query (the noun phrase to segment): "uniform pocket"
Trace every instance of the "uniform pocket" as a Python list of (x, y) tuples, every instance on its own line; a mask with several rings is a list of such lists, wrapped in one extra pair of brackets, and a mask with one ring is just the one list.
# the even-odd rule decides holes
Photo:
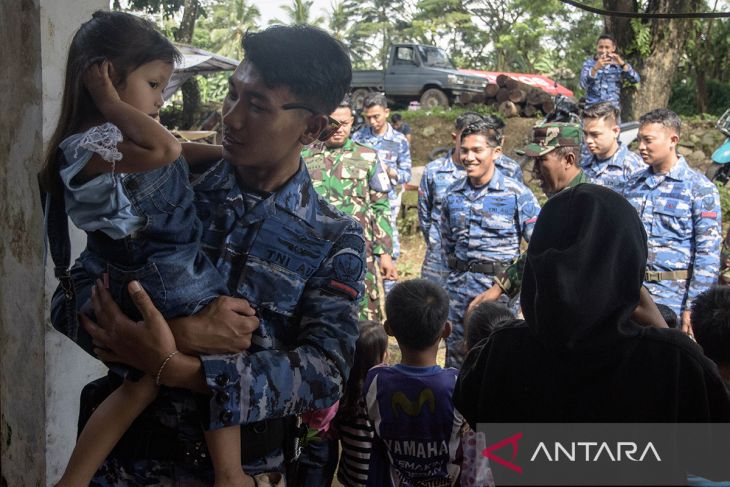
[(664, 208), (654, 210), (654, 218), (652, 224), (651, 234), (656, 237), (680, 240), (684, 240), (691, 237), (691, 216), (689, 212), (676, 207), (665, 206)]
[(239, 293), (256, 307), (263, 307), (286, 316), (292, 316), (295, 312), (306, 283), (318, 268), (332, 247), (332, 243), (315, 235), (302, 224), (286, 222), (270, 217), (262, 225), (252, 246), (238, 286)]

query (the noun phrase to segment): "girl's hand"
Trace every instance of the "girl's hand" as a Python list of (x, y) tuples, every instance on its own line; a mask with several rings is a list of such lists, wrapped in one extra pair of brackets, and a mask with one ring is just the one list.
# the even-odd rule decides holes
[(95, 63), (88, 67), (83, 77), (85, 85), (96, 105), (101, 110), (105, 104), (121, 101), (119, 95), (114, 86), (112, 79), (114, 72), (113, 64), (108, 60), (102, 60), (104, 61)]

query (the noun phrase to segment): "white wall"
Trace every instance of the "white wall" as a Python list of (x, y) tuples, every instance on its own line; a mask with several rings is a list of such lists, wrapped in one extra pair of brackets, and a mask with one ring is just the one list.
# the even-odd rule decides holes
[[(50, 326), (46, 319), (45, 350), (46, 394), (46, 444), (45, 457), (48, 485), (59, 478), (67, 462), (76, 439), (80, 388), (92, 380), (106, 374), (106, 368)], [(94, 10), (108, 8), (108, 0), (41, 0), (42, 77), (43, 91), (43, 138), (46, 143), (52, 134), (59, 114), (63, 87), (68, 46), (74, 33), (81, 23), (89, 19)], [(53, 265), (49, 254), (46, 269), (46, 317), (47, 319), (51, 296), (57, 284), (53, 271)], [(72, 227), (71, 236), (74, 260), (85, 244), (85, 235)]]
[[(104, 368), (51, 328), (47, 321), (49, 292), (55, 287), (55, 279), (43, 266), (43, 227), (36, 178), (41, 165), (45, 145), (54, 127), (59, 110), (67, 47), (72, 33), (97, 9), (108, 7), (108, 0), (15, 0), (0, 2), (0, 103), (2, 113), (0, 120), (0, 306), (0, 460), (3, 486), (33, 486), (52, 485), (60, 473), (75, 442), (79, 392), (84, 383), (104, 373)], [(77, 250), (84, 242), (78, 232), (73, 238)]]

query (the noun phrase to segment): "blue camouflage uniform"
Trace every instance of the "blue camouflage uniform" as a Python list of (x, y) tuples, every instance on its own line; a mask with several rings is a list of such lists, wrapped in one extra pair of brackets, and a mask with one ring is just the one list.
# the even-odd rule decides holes
[(495, 165), (500, 171), (505, 176), (514, 179), (521, 183), (524, 183), (523, 173), (521, 167), (518, 162), (512, 159), (504, 154), (503, 154), (498, 158), (493, 161)]
[(393, 230), (393, 252), (392, 257), (395, 261), (399, 255), (400, 251), (399, 236), (397, 228), (397, 219), (400, 209), (403, 189), (402, 185), (410, 181), (412, 164), (411, 159), (409, 143), (403, 134), (397, 131), (388, 123), (386, 132), (382, 135), (375, 135), (370, 127), (365, 127), (354, 133), (350, 138), (354, 141), (369, 146), (377, 150), (379, 157), (388, 167), (396, 170), (398, 174), (396, 179), (391, 179), (392, 188), (388, 195), (390, 201), (392, 218), (391, 223)]
[(618, 64), (608, 64), (598, 70), (595, 77), (591, 76), (591, 71), (596, 63), (596, 59), (592, 57), (585, 61), (580, 74), (580, 86), (586, 91), (586, 105), (587, 107), (600, 102), (607, 101), (620, 109), (620, 93), (623, 82), (626, 80), (632, 83), (640, 83), (640, 77), (630, 64), (627, 64), (629, 68), (626, 72)]
[(639, 155), (633, 152), (629, 151), (626, 145), (619, 143), (619, 148), (612, 156), (604, 160), (598, 160), (597, 156), (591, 153), (581, 161), (581, 166), (584, 172), (590, 179), (594, 183), (611, 189), (622, 194), (628, 180), (636, 173), (647, 168), (647, 165)]
[[(241, 188), (236, 181), (234, 168), (223, 160), (204, 171), (194, 182), (197, 210), (204, 228), (201, 246), (223, 277), (233, 296), (246, 298), (256, 310), (261, 325), (254, 334), (251, 348), (245, 353), (201, 356), (204, 374), (213, 396), (202, 400), (186, 391), (161, 387), (158, 397), (142, 416), (141, 421), (155, 424), (157, 429), (169, 430), (176, 440), (170, 443), (170, 452), (184, 445), (195, 445), (195, 452), (205, 449), (201, 425), (213, 428), (250, 423), (328, 407), (340, 397), (353, 360), (355, 342), (358, 336), (357, 321), (358, 299), (362, 296), (365, 267), (365, 246), (362, 227), (353, 219), (336, 210), (316, 193), (303, 162), (296, 174), (275, 193), (262, 194)], [(102, 486), (137, 485), (212, 485), (210, 466), (189, 465), (182, 461), (147, 460), (141, 451), (135, 459), (110, 457), (97, 474), (93, 484)], [(245, 466), (248, 473), (283, 470), (283, 450), (279, 448)], [(82, 304), (88, 298), (93, 280), (77, 264), (72, 270)], [(87, 336), (77, 341), (90, 351), (90, 344)]]
[[(677, 314), (690, 309), (693, 299), (717, 282), (719, 269), (721, 236), (721, 210), (718, 190), (706, 177), (691, 169), (682, 156), (668, 174), (655, 174), (650, 166), (637, 174), (628, 182), (624, 195), (636, 209), (643, 223), (648, 236), (648, 254), (646, 286), (656, 302), (669, 306)], [(657, 272), (667, 273), (688, 271), (689, 279), (663, 275), (651, 275)]]
[[(506, 268), (519, 253), (520, 242), (522, 238), (529, 241), (540, 208), (537, 200), (529, 188), (519, 182), (504, 176), (496, 167), (490, 183), (475, 189), (465, 176), (448, 187), (443, 198), (440, 228), (443, 260), (456, 259), (462, 263), (498, 263), (501, 268)], [(476, 272), (454, 269), (454, 265), (449, 265), (451, 270), (447, 279), (446, 288), (450, 298), (450, 320), (454, 329), (447, 341), (446, 366), (459, 367), (463, 360), (463, 316), (471, 300), (492, 286), (494, 275), (502, 271), (496, 268), (490, 272)]]
[(453, 148), (447, 154), (426, 164), (420, 183), (418, 199), (418, 209), (419, 225), (426, 243), (426, 250), (421, 270), (421, 277), (428, 279), (444, 287), (449, 270), (442, 258), (440, 226), (442, 201), (447, 188), (457, 180), (466, 177), (465, 170), (453, 162)]

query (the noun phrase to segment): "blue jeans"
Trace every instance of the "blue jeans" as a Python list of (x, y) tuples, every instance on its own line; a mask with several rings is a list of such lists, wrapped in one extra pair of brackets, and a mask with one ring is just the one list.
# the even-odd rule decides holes
[(312, 441), (302, 450), (297, 471), (296, 479), (289, 479), (289, 485), (296, 487), (298, 486), (307, 487), (329, 487), (331, 486), (338, 461), (339, 451), (337, 440), (332, 439), (326, 438), (319, 438), (320, 441)]

